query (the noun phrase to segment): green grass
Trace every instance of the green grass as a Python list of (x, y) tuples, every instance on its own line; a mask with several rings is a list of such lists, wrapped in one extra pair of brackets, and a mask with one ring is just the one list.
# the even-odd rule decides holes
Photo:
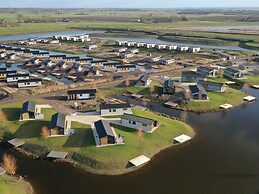
[(142, 138), (140, 139), (136, 130), (114, 125), (114, 128), (117, 133), (124, 137), (126, 144), (99, 148), (96, 147), (90, 126), (75, 122), (72, 123), (72, 128), (75, 129), (75, 135), (68, 137), (52, 137), (45, 139), (40, 137), (40, 129), (44, 126), (48, 126), (50, 117), (55, 111), (51, 109), (46, 109), (42, 112), (45, 114), (45, 119), (41, 121), (32, 121), (18, 122), (17, 120), (21, 103), (3, 105), (2, 109), (6, 117), (6, 119), (1, 127), (6, 129), (4, 131), (11, 133), (10, 136), (20, 138), (26, 142), (25, 147), (26, 151), (36, 154), (43, 154), (47, 151), (52, 150), (64, 151), (69, 152), (69, 160), (78, 162), (86, 168), (92, 170), (102, 171), (104, 173), (117, 173), (125, 170), (129, 160), (141, 154), (144, 154), (151, 157), (161, 150), (172, 145), (173, 143), (173, 138), (184, 133), (193, 137), (194, 133), (192, 128), (185, 124), (179, 121), (160, 116), (148, 111), (144, 111), (133, 108), (133, 113), (137, 115), (155, 119), (159, 121), (161, 125), (156, 131), (151, 134), (144, 133)]
[(244, 82), (252, 85), (259, 85), (259, 76), (246, 75), (246, 79), (243, 80)]
[(29, 187), (29, 185), (22, 179), (21, 179), (14, 177), (6, 175), (0, 175), (0, 193), (3, 194), (27, 194), (31, 193)]
[(244, 102), (243, 97), (247, 96), (247, 94), (238, 90), (232, 89), (233, 88), (228, 88), (224, 93), (210, 92), (208, 92), (208, 95), (210, 100), (208, 101), (203, 102), (193, 101), (188, 101), (188, 103), (182, 108), (192, 111), (200, 112), (207, 111), (216, 111), (220, 109), (219, 106), (226, 103), (236, 106), (241, 104)]

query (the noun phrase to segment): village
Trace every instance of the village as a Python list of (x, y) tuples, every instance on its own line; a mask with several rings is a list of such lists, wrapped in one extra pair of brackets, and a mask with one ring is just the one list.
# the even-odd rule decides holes
[[(110, 173), (115, 174), (131, 171), (128, 165), (138, 167), (150, 161), (153, 156), (161, 150), (172, 145), (187, 143), (195, 136), (194, 130), (186, 124), (184, 120), (180, 121), (174, 118), (168, 118), (160, 113), (151, 111), (145, 104), (150, 103), (159, 103), (170, 109), (179, 109), (185, 111), (202, 112), (225, 111), (244, 103), (255, 101), (257, 98), (237, 89), (244, 84), (248, 87), (259, 88), (259, 83), (253, 80), (258, 79), (259, 67), (257, 55), (230, 54), (225, 51), (210, 50), (193, 47), (130, 41), (112, 41), (108, 47), (111, 57), (106, 57), (107, 53), (101, 58), (80, 53), (74, 54), (68, 54), (64, 52), (56, 52), (45, 49), (54, 45), (61, 47), (69, 45), (75, 48), (79, 44), (89, 51), (98, 53), (98, 49), (107, 50), (107, 46), (91, 44), (92, 38), (88, 34), (80, 36), (56, 36), (45, 38), (22, 40), (12, 43), (0, 45), (0, 52), (1, 62), (7, 65), (0, 67), (1, 94), (2, 102), (16, 101), (15, 107), (19, 125), (22, 131), (4, 138), (12, 146), (39, 157), (62, 160), (66, 158), (70, 161), (98, 173)], [(79, 151), (64, 147), (64, 141), (68, 141), (71, 137), (75, 143), (82, 142), (78, 147), (86, 147)], [(199, 61), (190, 61), (190, 56), (199, 54), (207, 56), (208, 52), (215, 58), (207, 58), (203, 63), (200, 57)], [(155, 142), (162, 144), (157, 148), (137, 149), (134, 145), (138, 144), (151, 145)], [(38, 128), (34, 131), (29, 130), (26, 132), (24, 128), (34, 123)], [(9, 105), (4, 105), (4, 115), (12, 114)], [(118, 153), (118, 158), (114, 160), (108, 155), (114, 151)], [(104, 167), (99, 166), (92, 161), (99, 161)], [(115, 163), (111, 168), (107, 168), (111, 162)], [(11, 119), (7, 125), (13, 126)], [(24, 100), (30, 96), (33, 100)], [(21, 95), (21, 100), (15, 97)], [(40, 137), (48, 141), (39, 140)], [(182, 57), (173, 57), (178, 54)], [(102, 172), (104, 168), (109, 171)], [(139, 106), (138, 102), (145, 105)], [(113, 172), (117, 168), (119, 172)], [(128, 156), (126, 151), (131, 152)], [(135, 136), (131, 136), (134, 131)]]

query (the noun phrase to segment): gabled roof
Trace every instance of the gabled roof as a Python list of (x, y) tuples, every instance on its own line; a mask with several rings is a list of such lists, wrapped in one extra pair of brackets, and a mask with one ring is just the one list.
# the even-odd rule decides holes
[(22, 80), (18, 80), (18, 83), (26, 83), (37, 82), (41, 82), (41, 79), (39, 79), (35, 78), (35, 79)]
[(150, 79), (150, 76), (147, 74), (145, 74), (141, 76), (139, 80), (139, 81), (146, 82)]
[(150, 125), (154, 123), (155, 121), (155, 120), (143, 117), (130, 114), (124, 113), (122, 117), (122, 119), (123, 119), (139, 123)]
[(232, 73), (239, 73), (241, 72), (237, 69), (233, 68), (227, 68), (224, 70)]
[(174, 88), (175, 85), (174, 84), (173, 80), (168, 79), (170, 80), (165, 80), (164, 83), (164, 88)]
[(61, 113), (57, 113), (53, 115), (52, 114), (51, 122), (49, 126), (50, 129), (52, 129), (56, 127), (66, 128), (65, 127), (66, 115)]
[(202, 84), (212, 85), (216, 86), (221, 87), (225, 85), (224, 83), (221, 83), (209, 81), (199, 80), (198, 83), (198, 85), (204, 85)]
[(51, 58), (65, 58), (66, 56), (67, 55), (63, 55), (59, 54), (61, 55), (50, 55)]
[(35, 106), (36, 106), (34, 102), (30, 101), (26, 101), (23, 105), (21, 110), (21, 114), (28, 112), (33, 112), (34, 114), (35, 110)]
[(111, 127), (109, 122), (106, 120), (100, 120), (94, 123), (96, 129), (97, 135), (98, 133), (99, 138), (104, 138), (102, 137), (110, 136), (115, 137), (115, 135)]
[(117, 69), (122, 68), (136, 68), (136, 65), (130, 64), (126, 65), (119, 65), (115, 68), (119, 68)]
[(70, 90), (66, 92), (69, 94), (85, 94), (89, 93), (94, 94), (92, 93), (97, 93), (96, 89), (86, 89), (82, 90)]
[(198, 93), (201, 92), (204, 94), (208, 94), (207, 93), (203, 86), (199, 85), (190, 85), (189, 88), (192, 94)]
[(14, 74), (11, 75), (7, 74), (7, 77), (29, 77), (29, 74), (16, 74), (12, 75)]
[(115, 109), (126, 108), (130, 108), (131, 107), (129, 103), (122, 103), (120, 104), (102, 104), (100, 105), (100, 109)]
[(182, 71), (182, 76), (187, 76), (200, 77), (204, 78), (205, 77), (201, 74), (193, 71), (184, 71), (183, 73)]

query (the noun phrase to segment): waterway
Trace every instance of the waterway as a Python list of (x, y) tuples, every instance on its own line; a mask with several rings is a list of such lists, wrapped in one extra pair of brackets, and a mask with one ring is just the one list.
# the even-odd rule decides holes
[[(27, 180), (31, 182), (37, 194), (69, 194), (73, 193), (80, 194), (94, 193), (129, 194), (202, 194), (258, 194), (259, 190), (259, 112), (259, 101), (256, 102), (237, 107), (228, 112), (204, 113), (200, 114), (194, 113), (184, 113), (180, 111), (166, 108), (159, 104), (153, 103), (147, 105), (150, 109), (176, 117), (184, 117), (189, 124), (196, 129), (197, 135), (190, 143), (177, 147), (173, 147), (162, 152), (152, 159), (150, 163), (138, 171), (129, 174), (117, 176), (107, 176), (95, 175), (73, 167), (67, 164), (59, 164), (46, 161), (34, 160), (21, 154), (8, 149), (0, 150), (1, 153), (6, 152), (11, 152), (16, 155), (18, 162), (18, 173), (26, 177)], [(248, 92), (259, 99), (259, 90), (252, 89)], [(130, 103), (143, 105), (143, 104), (133, 100)]]

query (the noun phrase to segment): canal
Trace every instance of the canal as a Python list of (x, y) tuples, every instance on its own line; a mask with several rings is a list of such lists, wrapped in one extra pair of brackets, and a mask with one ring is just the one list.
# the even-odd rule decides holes
[[(187, 113), (185, 117), (190, 125), (196, 129), (197, 135), (190, 143), (177, 147), (170, 148), (162, 152), (152, 159), (150, 163), (138, 171), (129, 174), (117, 176), (107, 176), (95, 175), (84, 171), (64, 163), (53, 163), (46, 161), (34, 160), (19, 153), (5, 149), (0, 150), (1, 154), (4, 152), (11, 152), (18, 158), (18, 174), (25, 176), (27, 180), (31, 183), (37, 194), (69, 194), (73, 193), (80, 194), (94, 193), (131, 194), (174, 194), (239, 194), (258, 194), (259, 190), (259, 116), (259, 101), (233, 108), (230, 112), (226, 112), (204, 113), (200, 114), (194, 113)], [(166, 108), (157, 103), (147, 104), (150, 109), (176, 117), (182, 117), (183, 112)], [(259, 90), (250, 89), (250, 93), (259, 99)], [(136, 104), (140, 104), (132, 99), (131, 103)]]

